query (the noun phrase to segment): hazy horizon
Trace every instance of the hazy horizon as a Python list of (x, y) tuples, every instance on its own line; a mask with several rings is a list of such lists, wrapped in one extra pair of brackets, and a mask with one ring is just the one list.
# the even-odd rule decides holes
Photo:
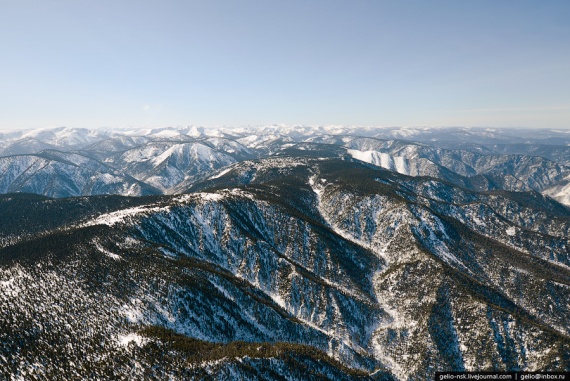
[(194, 129), (215, 132), (222, 132), (226, 130), (246, 130), (258, 129), (260, 130), (274, 128), (288, 130), (298, 128), (303, 128), (317, 130), (319, 129), (332, 130), (336, 128), (347, 130), (363, 130), (376, 131), (384, 130), (388, 131), (409, 130), (422, 130), (426, 131), (435, 130), (466, 130), (496, 132), (515, 132), (517, 131), (538, 132), (542, 131), (566, 133), (570, 134), (570, 128), (527, 127), (503, 127), (481, 126), (424, 126), (420, 125), (400, 126), (375, 126), (353, 125), (337, 125), (333, 124), (325, 125), (291, 124), (277, 124), (251, 125), (233, 125), (213, 126), (195, 125), (191, 124), (187, 125), (167, 126), (120, 126), (114, 127), (104, 126), (96, 127), (58, 126), (48, 126), (33, 128), (9, 129), (4, 129), (0, 128), (0, 134), (19, 138), (24, 135), (34, 132), (53, 131), (62, 129), (72, 131), (80, 130), (95, 131), (118, 132), (131, 133), (147, 131), (176, 130), (181, 131)]

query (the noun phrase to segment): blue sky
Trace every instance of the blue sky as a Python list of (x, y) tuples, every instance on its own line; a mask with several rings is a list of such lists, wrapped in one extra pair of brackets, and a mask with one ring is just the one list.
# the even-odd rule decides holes
[(284, 124), (388, 126), (421, 125), (570, 128), (570, 1), (402, 0), (301, 0), (278, 1), (268, 0), (123, 0), (0, 0), (0, 130), (53, 126), (98, 127), (193, 125), (218, 126)]

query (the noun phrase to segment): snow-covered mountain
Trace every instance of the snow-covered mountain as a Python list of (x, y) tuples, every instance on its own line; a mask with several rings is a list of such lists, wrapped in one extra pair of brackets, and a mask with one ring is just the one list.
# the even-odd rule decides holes
[(146, 183), (138, 181), (127, 174), (119, 172), (104, 164), (81, 154), (51, 150), (44, 150), (37, 154), (19, 155), (14, 156), (0, 157), (0, 193), (24, 192), (40, 194), (53, 197), (64, 197), (85, 195), (114, 194), (137, 196), (149, 194), (157, 194), (161, 192)]
[[(340, 155), (347, 154), (353, 158), (399, 173), (414, 176), (429, 176), (476, 189), (537, 190), (568, 204), (568, 190), (565, 185), (570, 174), (570, 135), (567, 131), (447, 128), (367, 128), (332, 126), (324, 127), (296, 126), (268, 126), (259, 127), (210, 130), (196, 127), (108, 131), (65, 128), (44, 129), (6, 134), (0, 142), (0, 155), (25, 157), (55, 150), (89, 157), (108, 166), (113, 175), (123, 178), (132, 178), (166, 194), (175, 193), (237, 162), (282, 154), (294, 147), (301, 149), (308, 143), (307, 151), (314, 151), (316, 143), (341, 150)], [(25, 187), (18, 188), (17, 184), (3, 191), (26, 192), (62, 196), (89, 195), (94, 194), (89, 187), (64, 193), (45, 192), (45, 186), (28, 180)], [(52, 171), (52, 178), (42, 177), (37, 181), (71, 183), (76, 181), (72, 178), (66, 179), (62, 171)], [(105, 192), (114, 194), (137, 194), (127, 188), (115, 187)], [(69, 177), (81, 176), (70, 170)], [(3, 179), (3, 183), (11, 183), (12, 179)], [(16, 164), (23, 168), (26, 163)]]
[(101, 140), (111, 135), (110, 132), (103, 130), (94, 130), (73, 128), (61, 127), (55, 128), (45, 128), (26, 131), (20, 131), (9, 133), (4, 136), (0, 145), (0, 155), (16, 155), (37, 153), (46, 149), (52, 149), (69, 150), (78, 149), (87, 145)]
[[(152, 175), (163, 194), (124, 198), (118, 190), (102, 196), (47, 198), (45, 188), (0, 196), (0, 374), (8, 379), (100, 379), (427, 380), (440, 370), (536, 371), (570, 371), (570, 209), (546, 194), (554, 189), (563, 195), (568, 179), (568, 163), (559, 141), (549, 157), (532, 155), (537, 143), (528, 131), (529, 153), (518, 147), (493, 149), (507, 132), (471, 131), (479, 140), (467, 147), (464, 128), (448, 131), (458, 145), (394, 139), (395, 130), (293, 127), (269, 127), (257, 129), (231, 129), (218, 131), (165, 129), (108, 136), (65, 153), (63, 149), (0, 158), (3, 168), (53, 168), (65, 165), (94, 174), (107, 173), (149, 186)], [(24, 178), (29, 170), (9, 170), (1, 178)], [(443, 132), (419, 129), (425, 138)], [(79, 184), (80, 173), (67, 172)]]
[(233, 152), (222, 151), (210, 146), (207, 141), (203, 142), (177, 142), (168, 141), (164, 142), (152, 142), (139, 147), (135, 147), (108, 157), (103, 161), (110, 166), (137, 179), (162, 190), (163, 192), (185, 180), (203, 177), (210, 174), (214, 171), (236, 162), (236, 158), (231, 155), (237, 152), (231, 149), (231, 145), (225, 146), (221, 144), (221, 148), (225, 148)]

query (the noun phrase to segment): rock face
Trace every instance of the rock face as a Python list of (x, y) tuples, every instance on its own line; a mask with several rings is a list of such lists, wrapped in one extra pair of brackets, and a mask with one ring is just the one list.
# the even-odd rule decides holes
[[(565, 174), (566, 164), (517, 153), (488, 154), (366, 137), (332, 136), (304, 129), (278, 143), (267, 134), (253, 138), (204, 137), (204, 143), (167, 143), (169, 147), (205, 145), (211, 150), (234, 150), (230, 165), (177, 185), (184, 194), (125, 197), (114, 195), (67, 198), (56, 198), (27, 194), (7, 194), (0, 197), (0, 374), (7, 379), (158, 379), (425, 380), (442, 370), (570, 370), (570, 241), (570, 209), (539, 192), (544, 185)], [(85, 170), (118, 169), (118, 161), (82, 154), (65, 153), (65, 162)], [(124, 149), (115, 159), (133, 151), (135, 140), (122, 138), (120, 143), (97, 145), (97, 151)], [(526, 188), (514, 188), (492, 176), (510, 167)], [(164, 147), (147, 136), (136, 141), (146, 147)], [(256, 150), (265, 142), (272, 142), (263, 154)], [(56, 159), (44, 153), (36, 157)], [(180, 157), (190, 158), (190, 150)]]

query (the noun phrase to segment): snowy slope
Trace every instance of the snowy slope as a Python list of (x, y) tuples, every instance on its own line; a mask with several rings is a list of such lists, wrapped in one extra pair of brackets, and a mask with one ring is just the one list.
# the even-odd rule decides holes
[[(347, 156), (399, 173), (414, 176), (427, 176), (448, 181), (460, 186), (478, 190), (501, 189), (515, 191), (537, 190), (566, 203), (565, 180), (570, 174), (570, 135), (566, 131), (544, 130), (517, 131), (505, 129), (477, 128), (437, 128), (425, 127), (387, 128), (332, 126), (296, 126), (275, 125), (271, 126), (207, 129), (197, 126), (115, 130), (91, 130), (60, 127), (4, 134), (0, 143), (0, 155), (35, 154), (48, 150), (80, 154), (105, 163), (113, 169), (115, 175), (125, 178), (131, 177), (168, 195), (190, 188), (196, 181), (208, 177), (234, 163), (252, 159), (278, 155)], [(72, 183), (75, 179), (67, 179), (63, 182)]]
[(49, 152), (44, 151), (37, 155), (25, 155), (4, 157), (0, 158), (0, 192), (4, 193), (19, 192), (34, 193), (54, 197), (62, 197), (103, 194), (115, 194), (137, 196), (148, 194), (157, 194), (156, 190), (146, 184), (129, 177), (118, 174), (111, 168), (101, 163), (81, 155), (65, 153), (55, 151)]
[[(409, 176), (344, 155), (342, 150), (324, 150), (315, 142), (281, 150), (282, 155), (233, 163), (193, 187), (202, 190), (182, 195), (140, 198), (94, 197), (78, 200), (27, 198), (29, 208), (13, 216), (19, 220), (1, 232), (0, 267), (2, 346), (0, 371), (56, 379), (60, 367), (76, 378), (143, 378), (146, 373), (159, 380), (207, 377), (246, 379), (380, 379), (413, 380), (432, 379), (436, 370), (566, 370), (570, 368), (569, 328), (566, 320), (570, 312), (570, 210), (537, 192), (477, 191), (433, 178)], [(158, 153), (150, 149), (130, 152), (151, 163), (164, 163), (184, 143), (171, 143)], [(23, 229), (29, 219), (47, 218), (55, 210), (62, 210), (46, 229)], [(6, 195), (0, 206), (20, 205), (21, 198)], [(70, 156), (66, 161), (79, 163), (80, 157)]]

